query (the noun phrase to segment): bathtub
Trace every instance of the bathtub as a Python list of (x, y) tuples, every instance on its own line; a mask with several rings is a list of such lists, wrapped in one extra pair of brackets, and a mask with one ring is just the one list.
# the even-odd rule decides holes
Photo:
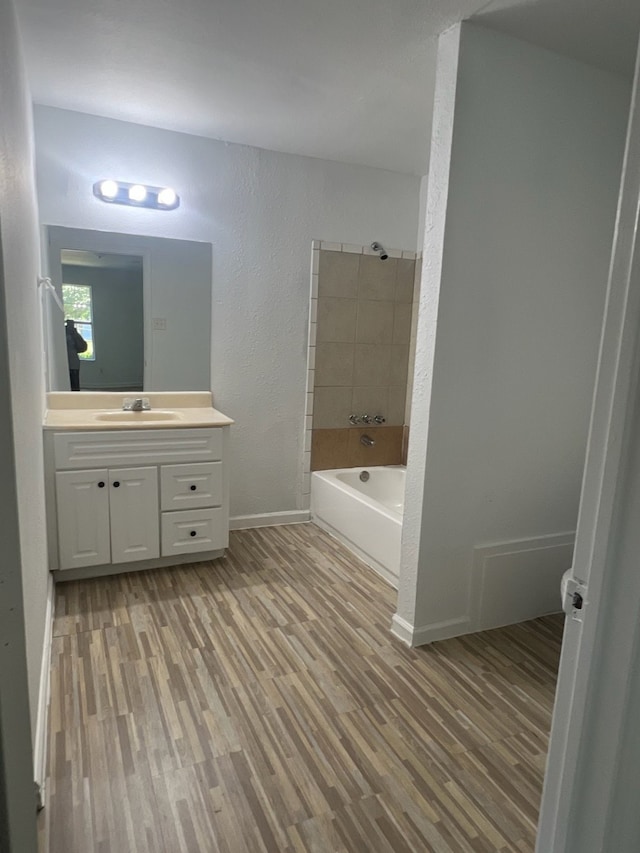
[[(313, 521), (341, 541), (396, 588), (398, 584), (406, 470), (405, 466), (385, 466), (381, 467), (340, 469), (313, 472), (311, 476), (311, 512)], [(363, 471), (370, 475), (368, 481), (364, 482), (359, 478)]]

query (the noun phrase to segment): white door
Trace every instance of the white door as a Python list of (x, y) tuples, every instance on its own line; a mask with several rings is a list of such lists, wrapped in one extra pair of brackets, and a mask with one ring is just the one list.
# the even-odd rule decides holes
[(159, 554), (159, 527), (158, 476), (156, 467), (109, 469), (109, 478), (112, 563), (120, 563), (157, 558)]
[(56, 472), (56, 492), (58, 519), (60, 568), (64, 569), (107, 564), (111, 562), (109, 523), (109, 502), (108, 477), (106, 469)]
[(640, 201), (640, 103), (636, 73), (614, 245), (573, 566), (574, 582), (567, 598), (576, 593), (583, 599), (581, 609), (568, 609), (536, 851), (540, 853), (636, 853), (640, 848), (640, 824), (637, 802), (640, 779), (637, 709), (640, 695), (640, 639), (638, 632), (640, 608), (640, 573), (637, 568), (640, 545), (640, 253), (637, 236)]

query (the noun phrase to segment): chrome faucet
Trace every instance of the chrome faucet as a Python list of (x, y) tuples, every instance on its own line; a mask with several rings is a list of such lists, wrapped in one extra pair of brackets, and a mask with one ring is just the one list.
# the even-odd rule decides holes
[(360, 443), (365, 446), (370, 447), (376, 446), (375, 445), (375, 440), (373, 439), (369, 436), (365, 434), (360, 437)]
[(148, 398), (125, 398), (123, 402), (123, 411), (132, 411), (136, 412), (149, 411), (151, 408), (150, 403)]
[(357, 425), (361, 423), (368, 424), (374, 423), (378, 425), (384, 424), (386, 421), (385, 416), (378, 414), (373, 417), (367, 414), (359, 415), (352, 414), (347, 418), (352, 425)]

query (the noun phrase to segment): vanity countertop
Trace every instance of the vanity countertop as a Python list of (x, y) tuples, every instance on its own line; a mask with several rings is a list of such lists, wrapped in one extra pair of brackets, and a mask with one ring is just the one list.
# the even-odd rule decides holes
[[(207, 427), (221, 427), (233, 424), (233, 420), (214, 408), (211, 392), (52, 392), (47, 395), (47, 409), (44, 420), (44, 430), (117, 430), (140, 429), (173, 429)], [(123, 412), (122, 407), (124, 399), (142, 397), (149, 400), (151, 408), (149, 412)]]

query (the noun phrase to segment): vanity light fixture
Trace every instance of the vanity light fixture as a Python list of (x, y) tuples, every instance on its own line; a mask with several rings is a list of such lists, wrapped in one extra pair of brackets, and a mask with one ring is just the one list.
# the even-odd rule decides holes
[(105, 202), (162, 210), (174, 210), (180, 205), (180, 198), (172, 188), (147, 186), (138, 183), (134, 184), (110, 179), (96, 181), (93, 186), (93, 192), (96, 197)]

